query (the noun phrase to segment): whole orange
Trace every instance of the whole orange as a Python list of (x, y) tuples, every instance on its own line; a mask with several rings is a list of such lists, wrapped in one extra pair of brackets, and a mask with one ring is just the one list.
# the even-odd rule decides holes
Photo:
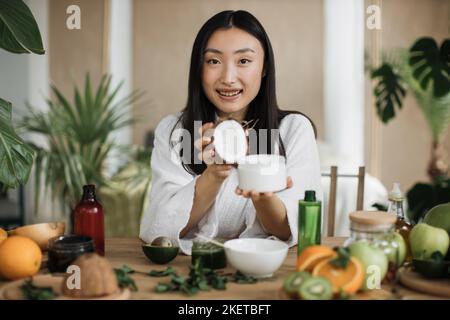
[(42, 253), (38, 245), (31, 239), (21, 236), (10, 236), (0, 244), (0, 274), (7, 279), (13, 280), (32, 276), (39, 271), (42, 259)]

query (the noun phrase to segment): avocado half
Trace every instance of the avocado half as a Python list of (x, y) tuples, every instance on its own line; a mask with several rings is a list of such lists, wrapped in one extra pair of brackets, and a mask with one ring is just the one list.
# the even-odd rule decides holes
[(142, 249), (146, 257), (151, 261), (157, 264), (165, 264), (173, 260), (177, 255), (179, 251), (179, 247), (175, 247), (173, 246), (169, 247), (163, 246), (156, 246), (149, 244), (144, 244), (143, 246), (142, 244)]
[(414, 270), (426, 278), (432, 279), (436, 279), (441, 278), (450, 277), (450, 261), (430, 261), (413, 259)]

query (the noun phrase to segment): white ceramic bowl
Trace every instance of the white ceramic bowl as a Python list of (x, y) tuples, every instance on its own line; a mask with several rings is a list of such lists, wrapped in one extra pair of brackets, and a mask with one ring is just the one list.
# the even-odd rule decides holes
[(232, 266), (244, 274), (258, 278), (264, 278), (271, 277), (275, 271), (277, 271), (284, 261), (288, 252), (288, 245), (283, 242), (275, 240), (255, 238), (244, 238), (240, 239), (235, 239), (227, 241), (224, 243), (227, 260)]
[(255, 155), (250, 155), (243, 158), (238, 162), (238, 170), (239, 188), (246, 190), (253, 190), (259, 192), (276, 192), (285, 189), (287, 180), (286, 165), (285, 157), (279, 155), (265, 154), (259, 154)]

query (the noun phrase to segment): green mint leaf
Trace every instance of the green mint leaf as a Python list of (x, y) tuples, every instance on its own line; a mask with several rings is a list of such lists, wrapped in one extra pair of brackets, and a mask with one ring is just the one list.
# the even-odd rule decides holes
[(175, 285), (180, 286), (184, 284), (185, 283), (185, 279), (183, 277), (175, 275), (171, 275), (171, 283)]
[(173, 285), (169, 283), (159, 283), (155, 288), (155, 292), (160, 293), (169, 292), (174, 290), (175, 289)]
[(252, 284), (257, 282), (257, 279), (251, 276), (249, 276), (245, 275), (239, 271), (237, 271), (233, 276), (232, 281), (239, 284)]
[(329, 263), (338, 268), (344, 269), (347, 268), (350, 258), (350, 253), (348, 248), (339, 247), (336, 249), (335, 250), (337, 253), (338, 254), (336, 258), (330, 261), (331, 262)]
[(123, 265), (120, 269), (124, 271), (126, 273), (135, 273), (135, 270), (126, 265)]
[(125, 270), (122, 268), (115, 268), (114, 271), (115, 272), (117, 281), (120, 288), (129, 288), (133, 291), (137, 291), (138, 290), (137, 286), (134, 281), (128, 274), (127, 270)]
[(194, 287), (186, 284), (180, 287), (181, 292), (182, 292), (190, 296), (195, 295), (200, 290), (196, 287)]
[(212, 287), (217, 290), (225, 290), (226, 288), (226, 278), (220, 277), (216, 277), (212, 279), (211, 282)]
[(166, 270), (159, 271), (155, 270), (151, 270), (148, 274), (149, 276), (154, 277), (163, 277), (172, 275), (176, 275), (176, 271), (170, 266), (165, 269)]
[(210, 286), (208, 284), (206, 280), (201, 280), (198, 284), (198, 288), (203, 291), (208, 291), (210, 290)]
[(57, 295), (53, 290), (53, 288), (49, 287), (39, 287), (35, 286), (32, 282), (32, 279), (29, 279), (24, 282), (24, 284), (20, 286), (22, 293), (27, 300), (48, 300), (53, 299), (58, 296)]

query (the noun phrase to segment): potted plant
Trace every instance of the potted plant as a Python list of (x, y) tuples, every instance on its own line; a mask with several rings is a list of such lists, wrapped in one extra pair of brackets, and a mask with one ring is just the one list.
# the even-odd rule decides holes
[[(73, 105), (54, 86), (52, 89), (56, 99), (48, 100), (50, 110), (45, 113), (37, 113), (29, 107), (29, 114), (23, 121), (22, 125), (31, 132), (40, 133), (49, 142), (46, 148), (26, 143), (16, 132), (12, 120), (12, 104), (0, 98), (0, 194), (7, 188), (14, 188), (27, 182), (35, 158), (36, 186), (35, 191), (38, 196), (41, 191), (41, 181), (54, 198), (59, 197), (61, 206), (70, 208), (79, 200), (82, 183), (97, 183), (100, 188), (100, 195), (106, 200), (104, 206), (108, 207), (109, 217), (105, 220), (107, 232), (114, 232), (118, 225), (124, 227), (124, 234), (130, 234), (129, 229), (138, 229), (139, 217), (132, 219), (123, 217), (124, 208), (139, 215), (143, 210), (150, 181), (150, 170), (149, 165), (150, 151), (131, 146), (117, 146), (111, 140), (111, 132), (131, 124), (133, 120), (125, 118), (120, 109), (136, 100), (140, 96), (134, 93), (114, 103), (114, 99), (121, 86), (110, 90), (110, 76), (103, 77), (99, 86), (94, 94), (87, 75), (83, 94), (76, 88)], [(27, 53), (44, 54), (41, 36), (36, 22), (30, 10), (22, 0), (0, 0), (0, 48), (13, 53)], [(105, 165), (107, 157), (114, 149), (120, 149), (122, 155), (129, 160), (113, 175), (106, 175)], [(131, 227), (126, 228), (127, 222)]]
[(431, 183), (417, 183), (407, 194), (410, 219), (414, 222), (419, 221), (426, 211), (437, 204), (450, 202), (450, 180), (448, 176), (448, 165), (442, 151), (441, 141), (443, 133), (450, 123), (450, 39), (445, 39), (439, 47), (434, 39), (428, 37), (418, 38), (409, 50), (400, 50), (389, 57), (385, 57), (383, 64), (379, 67), (372, 70), (371, 76), (375, 81), (374, 93), (376, 100), (376, 106), (377, 114), (383, 123), (391, 121), (402, 107), (404, 98), (409, 91), (413, 94), (426, 120), (432, 134), (431, 149), (431, 158), (427, 170)]
[[(135, 120), (127, 116), (126, 108), (138, 100), (141, 94), (136, 91), (120, 99), (116, 99), (121, 85), (111, 89), (111, 76), (103, 76), (97, 88), (93, 89), (88, 73), (85, 78), (84, 91), (75, 86), (72, 103), (55, 86), (51, 87), (54, 98), (47, 100), (48, 111), (37, 111), (29, 106), (27, 114), (22, 120), (22, 124), (25, 130), (42, 136), (49, 143), (44, 147), (33, 145), (36, 152), (35, 171), (35, 181), (36, 201), (38, 201), (42, 183), (44, 187), (44, 191), (49, 193), (62, 207), (63, 212), (72, 211), (82, 196), (83, 185), (94, 183), (100, 188), (100, 196), (105, 198), (109, 196), (108, 201), (104, 201), (104, 205), (109, 206), (110, 202), (121, 195), (126, 207), (128, 199), (133, 198), (134, 211), (140, 214), (143, 209), (150, 180), (150, 156), (148, 151), (132, 146), (126, 146), (115, 144), (112, 134), (116, 131), (132, 124)], [(112, 175), (107, 172), (107, 161), (115, 149), (126, 160), (125, 165)], [(117, 205), (107, 210), (113, 214), (117, 209)], [(131, 210), (125, 211), (121, 210), (122, 217)]]

